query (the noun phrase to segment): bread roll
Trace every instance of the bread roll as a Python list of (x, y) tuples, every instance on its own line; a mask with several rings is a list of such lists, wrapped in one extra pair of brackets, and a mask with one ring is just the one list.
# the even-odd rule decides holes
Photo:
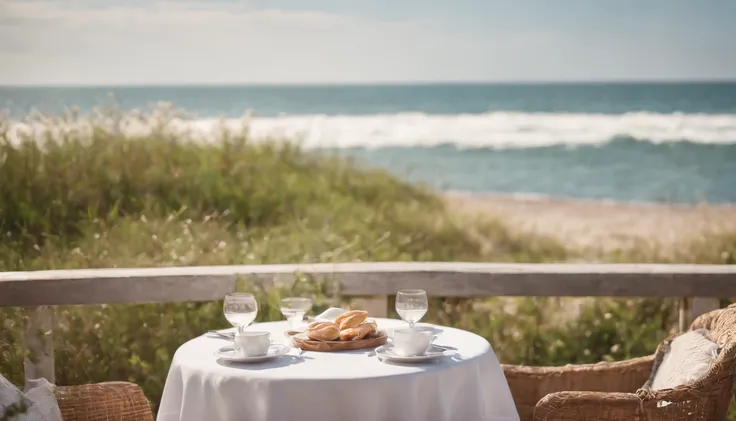
[(342, 314), (336, 318), (335, 323), (339, 326), (340, 330), (344, 330), (349, 328), (353, 328), (358, 326), (365, 321), (368, 316), (368, 312), (360, 310), (351, 310), (353, 311), (348, 311)]
[(376, 332), (376, 324), (371, 322), (361, 324), (357, 327), (340, 330), (339, 334), (340, 340), (348, 341), (351, 340), (359, 340), (371, 334)]
[(339, 328), (335, 323), (329, 322), (312, 322), (307, 328), (306, 335), (311, 339), (321, 341), (331, 341), (336, 340), (340, 337), (340, 332)]

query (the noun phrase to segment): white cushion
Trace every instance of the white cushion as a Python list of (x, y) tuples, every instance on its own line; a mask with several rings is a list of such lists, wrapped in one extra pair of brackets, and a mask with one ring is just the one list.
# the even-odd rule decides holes
[(693, 382), (705, 376), (718, 355), (719, 347), (709, 339), (705, 329), (698, 329), (679, 336), (672, 340), (654, 377), (652, 385), (652, 390), (670, 389)]
[(26, 387), (27, 391), (25, 394), (18, 389), (0, 374), (0, 419), (7, 419), (9, 421), (62, 421), (61, 414), (54, 393), (54, 386), (44, 379), (30, 380)]

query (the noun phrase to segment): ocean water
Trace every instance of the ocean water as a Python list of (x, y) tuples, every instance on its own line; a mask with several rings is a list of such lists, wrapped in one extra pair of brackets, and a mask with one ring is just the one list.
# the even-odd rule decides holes
[(444, 190), (646, 202), (685, 202), (736, 203), (736, 83), (545, 84), (465, 84), (357, 86), (263, 86), (113, 87), (76, 88), (66, 87), (0, 87), (0, 108), (6, 108), (15, 120), (34, 110), (54, 114), (74, 105), (85, 111), (107, 102), (108, 93), (113, 93), (118, 106), (126, 110), (145, 109), (155, 102), (169, 102), (192, 113), (188, 126), (207, 133), (224, 118), (229, 124), (238, 125), (246, 109), (254, 112), (249, 128), (254, 137), (276, 136), (293, 138), (309, 148), (348, 155), (412, 181)]

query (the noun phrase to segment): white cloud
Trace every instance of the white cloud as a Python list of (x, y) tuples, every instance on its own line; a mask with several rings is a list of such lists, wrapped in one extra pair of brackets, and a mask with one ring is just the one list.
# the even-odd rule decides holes
[(86, 2), (73, 2), (5, 0), (5, 16), (27, 22), (48, 23), (52, 21), (56, 24), (65, 26), (86, 25), (100, 26), (105, 25), (203, 25), (257, 22), (279, 24), (314, 25), (327, 25), (344, 22), (344, 17), (315, 11), (293, 12), (278, 10), (258, 10), (247, 7), (242, 3), (236, 2), (218, 3), (220, 2), (171, 1), (131, 2), (105, 7), (89, 7)]
[(423, 26), (410, 22), (374, 22), (320, 12), (298, 12), (278, 10), (252, 10), (240, 3), (224, 4), (216, 9), (206, 9), (204, 3), (159, 2), (147, 7), (131, 6), (108, 8), (85, 8), (40, 1), (6, 1), (6, 16), (21, 23), (0, 27), (0, 31), (15, 42), (0, 49), (11, 69), (0, 82), (21, 83), (103, 83), (270, 82), (327, 81), (345, 79), (359, 80), (363, 77), (391, 79), (397, 70), (415, 67), (407, 56), (416, 53), (430, 54), (434, 48), (442, 49), (443, 40)]
[(279, 77), (298, 81), (301, 72), (308, 78), (330, 78), (340, 75), (329, 72), (330, 67), (357, 62), (368, 53), (379, 53), (397, 39), (405, 37), (418, 30), (413, 23), (392, 23), (366, 22), (342, 16), (318, 12), (293, 12), (277, 10), (251, 10), (239, 4), (229, 4), (217, 9), (205, 9), (202, 3), (161, 2), (149, 7), (85, 8), (62, 6), (55, 2), (30, 2), (6, 1), (6, 17), (19, 23), (0, 27), (3, 38), (13, 40), (1, 49), (6, 63), (13, 63), (1, 82), (22, 83), (46, 82), (51, 83), (161, 82), (276, 81)]
[(677, 48), (661, 48), (668, 43), (663, 37), (637, 29), (638, 33), (585, 34), (548, 28), (516, 27), (512, 24), (469, 27), (457, 22), (407, 20), (389, 21), (373, 20), (319, 11), (301, 11), (253, 8), (248, 1), (180, 0), (132, 0), (112, 2), (105, 0), (0, 0), (0, 84), (283, 83), (299, 83), (458, 80), (521, 80), (590, 79), (630, 77), (675, 77), (695, 71), (705, 74), (736, 66), (736, 58), (715, 53), (717, 61), (699, 49), (678, 44)]

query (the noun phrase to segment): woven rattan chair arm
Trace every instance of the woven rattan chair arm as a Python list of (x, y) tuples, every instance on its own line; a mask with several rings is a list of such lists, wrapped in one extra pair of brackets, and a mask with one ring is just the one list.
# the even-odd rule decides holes
[(153, 415), (150, 404), (140, 388), (135, 384), (124, 382), (109, 382), (104, 383), (74, 386), (57, 387), (56, 395), (64, 421), (153, 421)]
[[(563, 421), (576, 420), (599, 421), (610, 421), (639, 420), (644, 413), (642, 402), (635, 394), (627, 393), (580, 392), (559, 392), (545, 396), (538, 404), (534, 411), (533, 421)], [(660, 421), (656, 418), (647, 418), (647, 421)]]
[(554, 367), (534, 367), (510, 365), (503, 365), (505, 375), (522, 421), (530, 421), (534, 410), (539, 400), (551, 393), (566, 391), (582, 391), (621, 392), (634, 393), (645, 384), (650, 375), (654, 357), (648, 356), (619, 362), (604, 362), (595, 364), (573, 365)]
[(541, 389), (546, 389), (541, 397), (557, 391), (587, 391), (634, 392), (644, 385), (650, 375), (654, 359), (653, 355), (616, 362), (603, 362), (592, 364), (569, 365), (553, 367), (542, 367), (507, 365), (502, 366), (507, 379), (511, 383), (515, 383), (524, 388), (523, 392), (527, 393)]

